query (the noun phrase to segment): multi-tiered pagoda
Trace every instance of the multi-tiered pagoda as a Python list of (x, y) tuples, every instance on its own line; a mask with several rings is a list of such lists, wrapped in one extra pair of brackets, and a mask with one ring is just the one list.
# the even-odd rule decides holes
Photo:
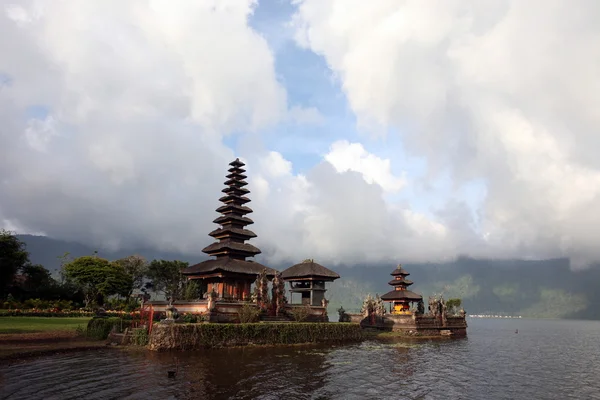
[(215, 258), (186, 268), (183, 272), (188, 278), (202, 280), (206, 285), (207, 293), (215, 292), (218, 298), (241, 300), (249, 300), (251, 295), (251, 285), (261, 271), (267, 268), (267, 276), (272, 277), (276, 271), (261, 264), (247, 259), (261, 253), (260, 249), (246, 242), (250, 239), (256, 237), (256, 233), (244, 228), (248, 225), (253, 224), (252, 220), (244, 215), (251, 213), (252, 209), (244, 205), (251, 200), (246, 196), (250, 191), (243, 186), (247, 186), (244, 163), (237, 159), (229, 164), (231, 167), (225, 183), (227, 187), (221, 191), (226, 194), (218, 200), (224, 204), (216, 210), (222, 215), (213, 221), (221, 226), (208, 234), (218, 241), (206, 247), (201, 251)]
[(413, 282), (405, 278), (410, 274), (402, 268), (400, 263), (395, 270), (390, 274), (394, 277), (388, 284), (394, 287), (395, 289), (381, 296), (381, 299), (385, 301), (389, 301), (393, 303), (393, 307), (392, 314), (410, 314), (410, 303), (415, 302), (422, 301), (422, 296), (407, 289), (407, 287), (413, 284)]

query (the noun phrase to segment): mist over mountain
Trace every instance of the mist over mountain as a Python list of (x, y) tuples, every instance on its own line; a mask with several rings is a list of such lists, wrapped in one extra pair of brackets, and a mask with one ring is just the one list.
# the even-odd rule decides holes
[[(468, 314), (495, 313), (527, 317), (600, 319), (600, 294), (597, 290), (597, 284), (600, 280), (600, 269), (597, 265), (585, 270), (571, 271), (567, 258), (539, 261), (513, 260), (479, 260), (468, 258), (460, 258), (453, 262), (445, 263), (403, 263), (415, 284), (410, 288), (426, 297), (433, 294), (443, 294), (445, 298), (460, 297)], [(391, 289), (387, 284), (391, 277), (390, 273), (397, 265), (380, 263), (374, 264), (357, 263), (352, 265), (328, 266), (340, 274), (341, 278), (331, 285), (327, 295), (330, 300), (330, 314), (341, 306), (350, 311), (358, 311), (366, 294), (383, 294)], [(151, 249), (139, 249), (111, 251), (75, 242), (67, 242), (42, 236), (18, 235), (26, 244), (32, 261), (56, 272), (60, 267), (60, 257), (67, 251), (74, 257), (93, 254), (96, 250), (103, 258), (116, 259), (133, 254), (139, 254), (149, 259), (176, 259), (193, 263), (203, 261), (206, 257), (158, 251)], [(271, 267), (282, 270), (291, 265), (282, 263)]]

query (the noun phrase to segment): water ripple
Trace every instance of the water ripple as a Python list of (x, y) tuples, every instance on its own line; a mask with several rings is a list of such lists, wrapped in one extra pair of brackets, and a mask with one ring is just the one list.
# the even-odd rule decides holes
[[(0, 368), (0, 399), (195, 399), (420, 399), (600, 399), (600, 350), (596, 345), (600, 339), (600, 323), (576, 321), (490, 320), (471, 321), (468, 339), (411, 343), (383, 343), (371, 341), (349, 346), (298, 346), (282, 348), (255, 348), (214, 350), (192, 353), (173, 353), (125, 352), (110, 350), (67, 354), (40, 358)], [(167, 371), (175, 368), (179, 371), (175, 379), (168, 379)]]

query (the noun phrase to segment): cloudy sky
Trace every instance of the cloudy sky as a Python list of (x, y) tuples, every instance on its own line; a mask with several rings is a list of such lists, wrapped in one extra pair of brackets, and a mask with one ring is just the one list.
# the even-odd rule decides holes
[(247, 163), (255, 242), (263, 250), (262, 261), (298, 260), (310, 257), (329, 263), (407, 262), (448, 260), (460, 256), (538, 259), (569, 256), (574, 269), (600, 260), (600, 26), (600, 1), (579, 0), (575, 6), (564, 0), (415, 1), (407, 0), (189, 0), (52, 0), (38, 1), (0, 0), (0, 225), (19, 232), (36, 233), (113, 248), (149, 247), (197, 254), (209, 242), (228, 162), (238, 156)]

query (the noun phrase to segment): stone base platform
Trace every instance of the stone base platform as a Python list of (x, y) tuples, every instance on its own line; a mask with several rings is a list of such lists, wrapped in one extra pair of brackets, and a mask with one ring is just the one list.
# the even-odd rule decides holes
[(429, 315), (418, 315), (414, 314), (406, 315), (385, 314), (383, 317), (374, 315), (366, 317), (360, 314), (346, 314), (348, 322), (359, 323), (362, 328), (374, 328), (389, 331), (400, 332), (412, 335), (427, 336), (467, 336), (467, 324), (465, 316), (447, 316), (445, 320), (440, 317), (436, 317)]

